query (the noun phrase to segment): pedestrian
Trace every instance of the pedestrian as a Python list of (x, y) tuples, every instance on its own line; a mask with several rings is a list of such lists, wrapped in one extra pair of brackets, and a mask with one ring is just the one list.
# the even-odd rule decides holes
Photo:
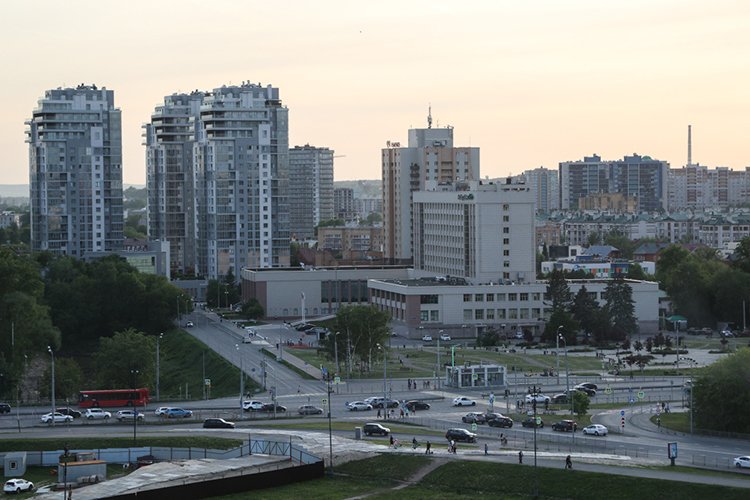
[(431, 444), (429, 440), (427, 441), (426, 442), (426, 450), (425, 454), (432, 454), (431, 449)]
[(456, 454), (456, 446), (457, 448), (456, 442), (455, 440), (451, 440), (451, 450), (453, 454)]
[(501, 433), (500, 438), (501, 445), (504, 446), (504, 442), (505, 438), (503, 433)]
[(408, 389), (411, 390), (411, 381), (412, 380), (408, 379)]
[(657, 427), (660, 432), (661, 423), (660, 418), (658, 418), (656, 419), (657, 425)]
[(568, 469), (572, 469), (572, 460), (570, 455), (567, 455), (565, 462), (565, 468)]
[(390, 437), (390, 445), (393, 446), (394, 444), (394, 439), (392, 435)]
[(419, 444), (415, 437), (413, 437), (413, 442), (412, 440), (413, 445), (413, 449), (415, 449), (419, 447)]
[(404, 419), (404, 410), (402, 407), (400, 410), (400, 418)]
[(519, 464), (522, 464), (523, 462), (523, 451), (521, 450), (518, 455), (519, 459)]
[(408, 418), (409, 416), (409, 411), (408, 407), (406, 408), (405, 409), (405, 417)]
[(381, 409), (378, 409), (377, 416), (378, 419), (382, 418), (381, 417)]
[(302, 387), (298, 386), (298, 390), (297, 392), (299, 396), (301, 393), (301, 388)]
[(486, 457), (488, 454), (488, 444), (485, 443), (484, 448), (484, 453)]

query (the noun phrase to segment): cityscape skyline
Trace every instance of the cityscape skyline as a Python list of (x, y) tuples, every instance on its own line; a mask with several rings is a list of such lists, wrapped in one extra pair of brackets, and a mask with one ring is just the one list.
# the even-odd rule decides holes
[[(3, 184), (28, 183), (28, 154), (24, 139), (24, 120), (30, 118), (29, 109), (48, 89), (90, 84), (116, 91), (123, 118), (123, 181), (128, 184), (146, 184), (145, 148), (141, 144), (141, 124), (148, 121), (154, 106), (172, 91), (206, 90), (247, 80), (284, 89), (284, 103), (290, 109), (290, 146), (309, 144), (336, 150), (335, 180), (380, 177), (379, 153), (387, 141), (406, 142), (405, 129), (426, 127), (430, 103), (435, 127), (454, 126), (457, 144), (482, 148), (482, 176), (500, 177), (597, 154), (603, 158), (618, 158), (635, 153), (682, 166), (687, 162), (687, 125), (693, 125), (693, 161), (740, 170), (750, 163), (743, 140), (748, 130), (744, 56), (750, 44), (743, 31), (750, 17), (750, 7), (740, 1), (630, 2), (626, 5), (582, 1), (556, 2), (482, 2), (461, 6), (439, 1), (354, 6), (340, 1), (308, 3), (291, 1), (283, 12), (259, 10), (239, 2), (227, 2), (210, 14), (196, 2), (135, 3), (90, 9), (47, 2), (6, 5), (10, 27), (2, 34), (4, 75), (3, 115), (0, 119), (0, 170)], [(44, 58), (45, 64), (31, 64), (30, 53)], [(15, 49), (17, 40), (26, 40), (23, 52)], [(104, 43), (81, 44), (81, 40), (108, 40)], [(216, 24), (206, 24), (206, 18), (221, 20)]]

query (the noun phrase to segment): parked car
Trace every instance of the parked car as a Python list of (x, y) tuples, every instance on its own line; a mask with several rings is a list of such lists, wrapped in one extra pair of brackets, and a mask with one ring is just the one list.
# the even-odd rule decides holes
[(466, 397), (458, 397), (453, 400), (452, 405), (455, 406), (474, 406), (477, 404), (476, 401)]
[(735, 467), (740, 468), (750, 468), (750, 456), (742, 456), (734, 459), (733, 463)]
[(450, 335), (446, 334), (441, 334), (440, 336), (440, 340), (443, 341), (451, 341), (451, 339)]
[(477, 441), (477, 435), (465, 429), (457, 428), (447, 430), (445, 437), (447, 440), (462, 441), (469, 443), (473, 443)]
[(357, 401), (347, 404), (347, 408), (351, 411), (372, 410), (373, 407), (370, 405), (361, 401)]
[(192, 411), (177, 407), (170, 407), (167, 413), (167, 418), (188, 418), (194, 415)]
[(462, 417), (462, 422), (467, 423), (471, 423), (484, 424), (486, 420), (484, 414), (479, 412), (470, 412)]
[(316, 328), (316, 326), (312, 324), (307, 324), (303, 326), (301, 330), (302, 331), (306, 332)]
[(596, 424), (592, 424), (582, 429), (584, 435), (592, 434), (596, 436), (604, 435), (608, 435), (608, 430), (605, 426)]
[(221, 418), (209, 418), (203, 421), (203, 428), (228, 428), (232, 429), (235, 428), (235, 423), (227, 421)]
[(493, 427), (497, 427), (512, 428), (514, 422), (511, 418), (500, 415), (500, 416), (489, 419), (487, 421), (488, 426)]
[(557, 404), (567, 404), (568, 402), (568, 396), (565, 394), (556, 394), (551, 400), (552, 403)]
[(552, 430), (557, 431), (562, 431), (567, 432), (571, 431), (575, 432), (577, 429), (577, 425), (575, 421), (569, 420), (561, 420), (552, 425)]
[[(274, 412), (274, 404), (265, 404), (261, 409), (261, 411), (268, 412)], [(275, 407), (275, 411), (278, 413), (283, 413), (287, 411), (287, 409), (285, 406), (277, 405)]]
[(123, 410), (117, 412), (116, 419), (121, 422), (128, 421), (132, 421), (135, 417), (139, 421), (144, 421), (145, 417), (144, 417), (143, 413), (139, 413), (133, 410)]
[(84, 415), (85, 418), (89, 420), (96, 419), (107, 419), (111, 417), (111, 413), (100, 409), (101, 408), (89, 408)]
[(189, 321), (186, 323), (186, 327), (193, 327), (194, 325), (195, 324), (191, 321)]
[(166, 416), (169, 408), (167, 407), (160, 407), (156, 409), (154, 413), (157, 416)]
[(424, 335), (422, 338), (423, 341), (428, 342), (432, 341), (434, 339), (429, 335)]
[(55, 411), (64, 415), (69, 415), (74, 418), (79, 418), (83, 415), (80, 411), (70, 408), (57, 408)]
[(9, 413), (10, 413), (11, 409), (11, 407), (9, 404), (5, 403), (0, 403), (0, 414)]
[(377, 423), (368, 423), (363, 426), (363, 431), (367, 437), (373, 434), (378, 434), (382, 436), (386, 436), (390, 433), (390, 429), (383, 426)]
[(531, 403), (535, 401), (539, 404), (551, 403), (551, 398), (540, 393), (541, 394), (527, 394), (525, 397), (525, 403)]
[(537, 425), (536, 420), (534, 417), (530, 417), (522, 421), (522, 426), (524, 427), (528, 427), (532, 428), (535, 427), (540, 428), (544, 428), (544, 423), (541, 419)]
[(515, 337), (517, 339), (524, 339), (524, 335), (523, 332), (519, 331), (520, 332), (516, 332)]
[(246, 411), (260, 411), (265, 405), (266, 404), (262, 402), (257, 400), (252, 400), (248, 401), (243, 402), (243, 410)]
[[(73, 421), (73, 417), (55, 412), (54, 415), (54, 423), (64, 423)], [(47, 413), (40, 418), (43, 423), (48, 423), (52, 422), (53, 418), (53, 413)]]
[(410, 411), (419, 410), (430, 410), (430, 404), (422, 401), (413, 400), (408, 402), (404, 403), (404, 407)]
[(397, 408), (400, 404), (398, 400), (387, 399), (381, 398), (377, 398), (373, 403), (369, 403), (375, 408), (384, 408), (385, 405), (388, 408)]
[(315, 407), (316, 406), (307, 405), (303, 405), (298, 408), (298, 413), (302, 415), (310, 415), (321, 414), (323, 413), (323, 409)]
[(3, 489), (5, 493), (17, 493), (19, 494), (23, 491), (29, 492), (35, 488), (33, 483), (21, 478), (14, 478), (16, 479), (11, 479), (6, 482)]

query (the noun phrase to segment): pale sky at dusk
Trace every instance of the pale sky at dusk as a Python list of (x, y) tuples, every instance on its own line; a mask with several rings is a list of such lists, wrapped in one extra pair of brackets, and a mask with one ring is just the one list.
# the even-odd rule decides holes
[(454, 127), (455, 146), (480, 146), (481, 176), (500, 176), (596, 154), (611, 160), (635, 153), (668, 161), (673, 168), (686, 164), (687, 124), (693, 128), (693, 162), (742, 170), (750, 163), (750, 2), (738, 0), (641, 0), (369, 1), (160, 1), (96, 2), (43, 0), (32, 2), (4, 2), (0, 49), (0, 184), (28, 184), (28, 146), (24, 141), (24, 123), (46, 89), (92, 83), (114, 91), (116, 105), (123, 111), (124, 183), (145, 184), (145, 149), (141, 144), (141, 126), (165, 95), (249, 81), (278, 87), (283, 104), (290, 109), (290, 147), (307, 143), (336, 150), (335, 180), (380, 179), (380, 151), (388, 140), (406, 143), (409, 127), (426, 127), (428, 104), (432, 103), (433, 125)]

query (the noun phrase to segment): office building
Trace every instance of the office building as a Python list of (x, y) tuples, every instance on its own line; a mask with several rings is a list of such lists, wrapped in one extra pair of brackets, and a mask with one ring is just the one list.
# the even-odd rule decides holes
[(559, 209), (559, 193), (558, 180), (559, 172), (541, 167), (539, 168), (525, 171), (523, 175), (526, 183), (534, 195), (535, 212), (540, 213), (549, 213), (555, 210)]
[(321, 221), (334, 219), (334, 192), (333, 181), (334, 169), (333, 165), (334, 151), (327, 148), (317, 148), (309, 145), (297, 146), (289, 150), (289, 195), (290, 217), (290, 234), (298, 239), (308, 239), (314, 237), (314, 229)]
[(334, 206), (335, 218), (338, 219), (344, 220), (345, 223), (358, 223), (360, 214), (355, 205), (355, 198), (354, 194), (355, 190), (352, 188), (334, 188)]
[[(389, 142), (381, 154), (383, 189), (383, 206), (384, 252), (386, 261), (390, 264), (410, 264), (413, 259), (413, 245), (412, 194), (416, 191), (424, 190), (425, 182), (431, 180), (439, 183), (454, 182), (458, 180), (472, 181), (479, 178), (479, 148), (453, 146), (453, 128), (409, 129), (407, 147), (401, 147), (400, 143)], [(431, 124), (430, 117), (427, 124)]]
[(84, 252), (114, 251), (123, 248), (122, 142), (121, 131), (121, 111), (115, 107), (113, 91), (91, 85), (80, 85), (75, 88), (48, 90), (33, 111), (33, 117), (27, 121), (26, 140), (29, 144), (31, 245), (33, 251), (49, 250), (55, 255), (83, 256)]

